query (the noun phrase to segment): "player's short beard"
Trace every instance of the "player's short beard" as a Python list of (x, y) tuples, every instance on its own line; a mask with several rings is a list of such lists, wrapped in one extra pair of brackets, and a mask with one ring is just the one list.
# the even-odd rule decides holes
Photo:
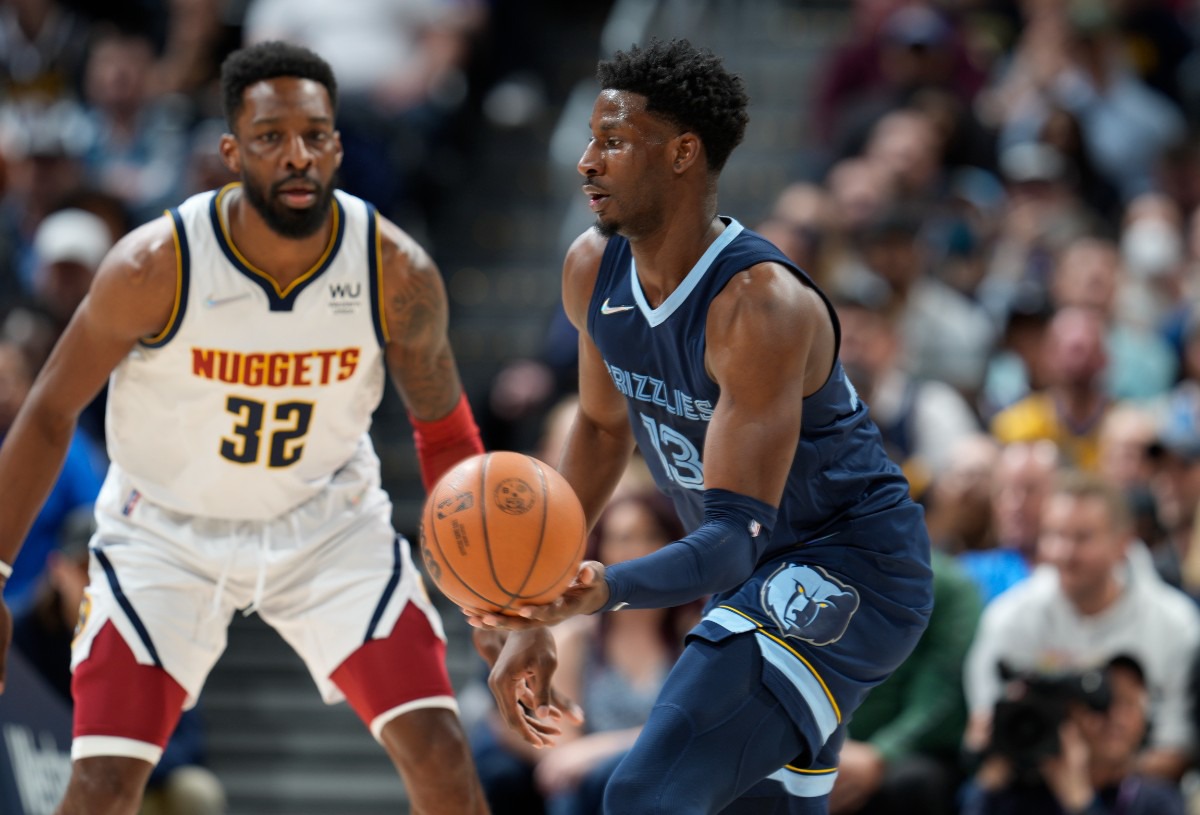
[(620, 225), (614, 221), (604, 222), (598, 218), (593, 226), (596, 232), (602, 237), (606, 239), (611, 239), (619, 233)]
[(280, 188), (285, 184), (295, 181), (300, 177), (291, 177), (272, 184), (268, 196), (264, 196), (259, 187), (244, 175), (242, 186), (247, 200), (272, 230), (284, 237), (292, 239), (308, 238), (318, 232), (323, 226), (331, 208), (334, 188), (332, 184), (327, 186), (318, 184), (306, 176), (302, 179), (316, 185), (316, 199), (312, 206), (302, 209), (287, 207), (279, 198)]

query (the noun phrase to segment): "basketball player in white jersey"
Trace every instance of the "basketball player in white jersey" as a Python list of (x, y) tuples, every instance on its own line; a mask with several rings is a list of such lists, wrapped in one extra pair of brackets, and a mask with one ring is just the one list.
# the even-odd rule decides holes
[[(97, 505), (98, 530), (91, 543), (91, 582), (73, 652), (74, 733), (72, 775), (59, 813), (98, 815), (136, 813), (145, 783), (183, 708), (193, 703), (226, 642), (226, 628), (235, 610), (253, 608), (301, 654), (327, 702), (346, 698), (388, 752), (406, 784), (415, 813), (486, 813), (444, 665), (444, 632), (402, 540), (396, 538), (367, 431), (388, 371), (410, 412), (426, 485), (460, 459), (483, 450), (447, 338), (447, 306), (439, 272), (420, 246), (366, 203), (332, 188), (342, 151), (334, 120), (336, 84), (328, 65), (306, 49), (268, 42), (233, 54), (221, 70), (230, 133), (220, 139), (221, 158), (243, 182), (191, 198), (114, 246), (40, 377), (0, 452), (0, 576), (5, 576), (62, 462), (77, 416), (111, 373), (106, 424), (111, 468)], [(8, 610), (0, 603), (0, 683), (11, 627)]]

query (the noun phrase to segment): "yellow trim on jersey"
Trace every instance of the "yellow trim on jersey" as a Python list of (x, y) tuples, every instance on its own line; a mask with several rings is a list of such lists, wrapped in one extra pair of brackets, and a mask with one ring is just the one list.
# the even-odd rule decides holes
[(801, 661), (818, 682), (829, 701), (839, 724), (843, 721), (840, 708), (826, 683), (810, 662), (783, 639), (767, 631), (758, 621), (736, 608), (726, 605), (722, 605), (718, 607), (735, 613), (745, 618), (756, 626), (756, 633), (767, 637), (783, 647)]
[(329, 241), (321, 255), (313, 266), (288, 285), (285, 289), (281, 289), (273, 276), (259, 269), (249, 262), (233, 242), (230, 230), (225, 218), (223, 200), (226, 194), (234, 188), (242, 186), (241, 182), (230, 182), (218, 192), (216, 203), (217, 218), (226, 244), (236, 257), (248, 270), (269, 282), (279, 297), (284, 298), (299, 285), (315, 275), (321, 269), (336, 245), (340, 218), (340, 207), (335, 196), (332, 200), (333, 221)]
[(172, 312), (164, 328), (158, 333), (153, 336), (143, 339), (143, 343), (152, 344), (160, 342), (172, 331), (180, 312), (183, 288), (183, 257), (178, 228), (174, 218), (169, 211), (164, 211), (164, 215), (170, 222), (176, 257), (176, 289)]
[(793, 772), (810, 775), (823, 775), (837, 772), (838, 767), (834, 767), (821, 769), (805, 768), (801, 768), (795, 767), (789, 764), (790, 765), (785, 765), (784, 769)]
[(376, 223), (375, 236), (375, 267), (374, 272), (376, 276), (378, 296), (380, 325), (385, 342), (390, 342), (390, 336), (385, 305), (384, 288), (382, 238), (381, 219), (377, 210), (374, 214)]

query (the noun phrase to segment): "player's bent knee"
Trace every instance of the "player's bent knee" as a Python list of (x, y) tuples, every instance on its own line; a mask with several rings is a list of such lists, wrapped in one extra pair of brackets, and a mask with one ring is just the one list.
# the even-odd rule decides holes
[(135, 812), (140, 805), (145, 785), (153, 768), (151, 763), (138, 759), (120, 756), (98, 756), (76, 760), (73, 764), (71, 776), (60, 811), (61, 815), (123, 815)]
[(395, 717), (384, 726), (381, 732), (381, 740), (404, 774), (415, 773), (422, 775), (456, 775), (470, 769), (470, 751), (465, 733), (456, 714), (445, 708), (423, 708)]
[(435, 632), (425, 612), (413, 603), (409, 603), (387, 637), (366, 642), (350, 655), (331, 675), (332, 682), (342, 691), (351, 707), (371, 730), (372, 734), (382, 742), (382, 730), (393, 720), (422, 709), (457, 709), (445, 662), (445, 643)]

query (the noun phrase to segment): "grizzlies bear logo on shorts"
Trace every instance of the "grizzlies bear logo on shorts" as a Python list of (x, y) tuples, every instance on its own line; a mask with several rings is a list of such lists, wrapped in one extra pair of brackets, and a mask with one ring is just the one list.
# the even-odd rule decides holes
[(761, 590), (760, 603), (786, 637), (793, 637), (817, 646), (822, 646), (839, 640), (845, 632), (852, 617), (859, 607), (860, 599), (856, 590), (832, 578), (820, 567), (785, 563), (764, 582)]

